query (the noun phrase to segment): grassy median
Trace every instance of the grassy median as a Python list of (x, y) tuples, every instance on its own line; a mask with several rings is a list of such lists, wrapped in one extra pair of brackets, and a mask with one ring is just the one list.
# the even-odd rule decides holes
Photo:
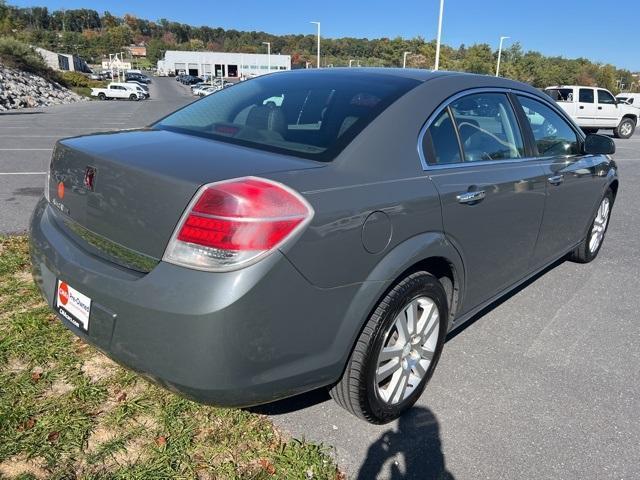
[(343, 478), (324, 447), (286, 438), (263, 416), (244, 411), (203, 406), (170, 393), (121, 368), (93, 348), (76, 338), (61, 325), (41, 298), (30, 276), (27, 238), (19, 237), (0, 237), (0, 478), (167, 479), (181, 478), (214, 479), (338, 479)]

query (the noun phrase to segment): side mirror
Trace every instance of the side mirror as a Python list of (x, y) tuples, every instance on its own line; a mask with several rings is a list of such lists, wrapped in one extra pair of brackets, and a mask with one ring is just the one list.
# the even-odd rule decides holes
[(597, 155), (610, 155), (615, 153), (616, 149), (614, 141), (608, 136), (596, 134), (590, 134), (586, 136), (582, 151), (586, 154)]

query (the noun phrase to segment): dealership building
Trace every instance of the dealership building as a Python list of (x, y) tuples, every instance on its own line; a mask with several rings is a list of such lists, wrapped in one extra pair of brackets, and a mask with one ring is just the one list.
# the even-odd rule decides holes
[(170, 50), (165, 52), (164, 59), (157, 62), (158, 72), (167, 74), (171, 72), (177, 74), (181, 71), (193, 76), (213, 75), (217, 77), (232, 78), (251, 77), (278, 71), (291, 69), (291, 55), (270, 54), (225, 53), (221, 52), (174, 51)]

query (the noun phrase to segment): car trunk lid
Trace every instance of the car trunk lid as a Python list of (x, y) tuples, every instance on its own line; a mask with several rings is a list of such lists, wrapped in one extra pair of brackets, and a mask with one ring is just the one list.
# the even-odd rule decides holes
[(78, 137), (62, 140), (56, 146), (51, 164), (50, 201), (56, 207), (59, 223), (67, 232), (96, 253), (124, 266), (145, 272), (161, 259), (167, 244), (183, 212), (201, 184), (251, 175), (264, 175), (274, 172), (323, 167), (318, 162), (256, 150), (199, 137), (162, 130), (143, 129), (138, 130)]

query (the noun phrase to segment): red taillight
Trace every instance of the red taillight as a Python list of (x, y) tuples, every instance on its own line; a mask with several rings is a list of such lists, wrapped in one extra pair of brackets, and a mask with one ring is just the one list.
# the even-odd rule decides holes
[(279, 246), (310, 220), (314, 211), (299, 194), (276, 182), (254, 177), (247, 177), (207, 185), (201, 188), (179, 225), (165, 253), (165, 260), (180, 265), (212, 271), (238, 268), (263, 256)]

